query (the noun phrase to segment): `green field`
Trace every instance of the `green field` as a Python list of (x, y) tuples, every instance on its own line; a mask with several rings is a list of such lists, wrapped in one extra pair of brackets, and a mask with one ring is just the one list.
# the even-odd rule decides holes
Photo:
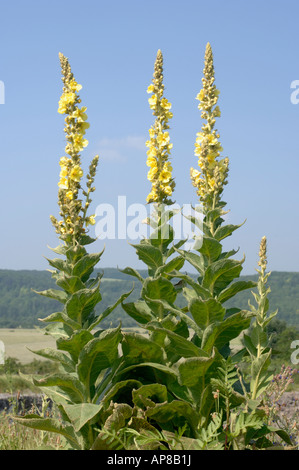
[(42, 360), (43, 358), (37, 356), (28, 349), (37, 350), (49, 347), (55, 347), (55, 340), (50, 336), (44, 335), (44, 333), (37, 329), (23, 329), (19, 328), (15, 329), (8, 329), (4, 328), (0, 330), (0, 341), (3, 341), (5, 348), (5, 358), (9, 357), (18, 359), (21, 363), (26, 364), (37, 358)]

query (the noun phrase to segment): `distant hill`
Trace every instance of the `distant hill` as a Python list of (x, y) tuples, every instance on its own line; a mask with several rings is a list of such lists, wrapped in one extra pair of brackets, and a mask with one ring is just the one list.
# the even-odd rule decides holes
[[(28, 328), (42, 325), (37, 318), (43, 318), (60, 308), (61, 304), (55, 301), (36, 294), (33, 290), (40, 291), (56, 286), (48, 271), (23, 270), (19, 271), (9, 270), (0, 270), (0, 328), (15, 328), (19, 327)], [(279, 309), (277, 319), (284, 321), (289, 325), (299, 326), (299, 273), (289, 272), (272, 272), (268, 284), (272, 290), (269, 297), (271, 311)], [(98, 313), (102, 311), (117, 300), (121, 294), (130, 291), (134, 283), (135, 288), (128, 301), (139, 299), (140, 285), (137, 279), (127, 275), (114, 268), (103, 268), (104, 275), (102, 280), (101, 293), (103, 298), (97, 308)], [(135, 322), (118, 306), (110, 316), (101, 324), (103, 327), (114, 326), (122, 322), (123, 327), (135, 326)], [(238, 294), (235, 298), (227, 302), (226, 307), (233, 307), (248, 308), (248, 299), (254, 304), (254, 299), (249, 290)], [(257, 275), (241, 276), (240, 279), (247, 280), (257, 280)], [(146, 276), (146, 271), (140, 271), (141, 275)], [(178, 306), (182, 299), (178, 298)]]

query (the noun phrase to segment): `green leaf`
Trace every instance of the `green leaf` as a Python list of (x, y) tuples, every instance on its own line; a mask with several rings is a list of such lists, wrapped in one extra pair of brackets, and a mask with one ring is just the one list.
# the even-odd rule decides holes
[(241, 261), (228, 259), (223, 259), (216, 261), (209, 266), (208, 266), (204, 274), (202, 286), (209, 289), (211, 293), (215, 293), (217, 295), (224, 289), (237, 277), (239, 277), (240, 273), (242, 270), (242, 264), (244, 260)]
[(203, 300), (195, 298), (190, 301), (189, 305), (189, 309), (195, 322), (201, 329), (205, 329), (209, 325), (217, 321), (222, 321), (224, 317), (225, 313), (225, 308), (221, 304), (214, 299)]
[(49, 264), (53, 267), (60, 271), (62, 271), (66, 273), (67, 274), (71, 274), (69, 264), (65, 260), (58, 258), (53, 259), (51, 260), (47, 258), (46, 258)]
[(84, 282), (88, 279), (90, 275), (93, 271), (95, 266), (99, 262), (104, 250), (102, 252), (98, 253), (91, 254), (87, 254), (77, 261), (73, 268), (72, 272), (73, 276), (77, 276), (78, 277)]
[(98, 338), (93, 339), (84, 346), (79, 356), (77, 370), (79, 378), (85, 385), (89, 389), (95, 382), (102, 370), (112, 366), (114, 361), (118, 358), (118, 346), (122, 338), (122, 335), (120, 331), (120, 327), (103, 331)]
[(256, 283), (252, 281), (237, 281), (232, 284), (232, 285), (221, 291), (217, 298), (218, 298), (219, 302), (223, 303), (240, 292), (247, 289), (254, 288), (256, 285)]
[(161, 251), (157, 248), (156, 247), (149, 244), (144, 244), (140, 243), (142, 244), (134, 244), (132, 245), (136, 250), (138, 258), (142, 261), (150, 268), (154, 270), (158, 268), (163, 265), (163, 260)]
[(93, 335), (86, 330), (76, 331), (71, 337), (57, 339), (57, 349), (62, 350), (69, 352), (75, 363), (77, 363), (79, 355), (82, 349), (87, 343), (93, 339)]
[(149, 238), (149, 242), (154, 246), (158, 247), (162, 247), (162, 251), (165, 246), (167, 247), (172, 240), (173, 242), (174, 236), (174, 231), (172, 227), (172, 226), (167, 223), (165, 223), (155, 229), (153, 232), (150, 236)]
[(133, 403), (140, 408), (144, 408), (144, 399), (151, 399), (154, 403), (158, 402), (162, 403), (167, 401), (168, 395), (167, 389), (165, 385), (160, 384), (156, 383), (157, 384), (152, 384), (144, 385), (135, 390), (132, 391), (132, 395)]
[(151, 321), (154, 317), (151, 312), (151, 310), (144, 300), (139, 300), (138, 301), (129, 303), (122, 303), (122, 307), (126, 313), (136, 321), (141, 324), (145, 324)]
[(186, 251), (177, 249), (176, 251), (188, 262), (202, 275), (204, 274), (204, 270), (205, 270), (204, 266), (204, 262), (203, 257), (191, 252)]
[(76, 450), (82, 450), (80, 445), (75, 434), (72, 426), (63, 426), (58, 419), (48, 418), (44, 418), (38, 415), (34, 414), (29, 414), (23, 417), (13, 417), (14, 421), (33, 429), (38, 429), (44, 431), (56, 433), (63, 435), (72, 446)]
[(214, 345), (219, 351), (222, 347), (230, 341), (238, 336), (242, 331), (247, 329), (250, 325), (251, 319), (251, 315), (243, 311), (237, 313), (230, 316), (221, 322), (216, 322), (210, 325), (204, 330), (202, 340), (202, 349), (206, 351), (211, 351)]
[(221, 243), (213, 238), (207, 237), (203, 237), (202, 244), (201, 248), (198, 251), (207, 258), (208, 262), (211, 263), (217, 260), (220, 255), (222, 251), (222, 247)]
[(161, 332), (167, 339), (167, 345), (164, 346), (167, 351), (175, 354), (181, 357), (190, 357), (207, 355), (193, 343), (187, 339), (172, 331), (168, 330), (164, 328), (160, 328), (154, 325), (148, 325), (148, 329)]
[(130, 267), (126, 267), (125, 269), (119, 271), (121, 272), (128, 275), (136, 277), (142, 284), (144, 280), (144, 279), (138, 271)]
[(121, 303), (131, 294), (134, 288), (132, 288), (131, 291), (128, 292), (121, 295), (119, 299), (112, 305), (107, 307), (99, 316), (88, 328), (89, 331), (91, 331), (104, 319)]
[(70, 298), (65, 305), (65, 309), (68, 316), (82, 325), (85, 322), (88, 316), (93, 310), (97, 304), (101, 301), (102, 298), (100, 293), (98, 287), (92, 289), (83, 289), (73, 294)]
[(85, 288), (84, 284), (79, 277), (75, 276), (68, 276), (64, 274), (60, 275), (56, 282), (58, 286), (65, 290), (67, 293), (72, 294), (76, 292)]
[(156, 276), (160, 274), (167, 273), (169, 273), (175, 270), (178, 270), (182, 268), (184, 264), (184, 260), (181, 256), (173, 258), (171, 261), (170, 261), (159, 268), (158, 268), (156, 272)]
[(39, 380), (33, 378), (33, 382), (36, 386), (41, 387), (57, 387), (63, 391), (72, 403), (80, 403), (85, 401), (85, 391), (83, 386), (81, 382), (75, 377), (69, 374), (53, 374), (53, 375), (39, 379)]
[(68, 297), (67, 293), (66, 293), (62, 290), (53, 289), (49, 289), (47, 290), (41, 291), (37, 291), (33, 290), (33, 292), (46, 297), (51, 298), (60, 302), (64, 304), (67, 301)]
[(245, 222), (245, 220), (242, 224), (238, 225), (234, 225), (230, 224), (226, 225), (222, 225), (218, 227), (214, 234), (215, 239), (219, 241), (220, 241), (229, 236), (237, 229), (241, 227)]
[(28, 349), (35, 354), (45, 358), (48, 359), (55, 361), (73, 368), (74, 364), (72, 360), (65, 354), (52, 348), (47, 348), (39, 350), (34, 351), (29, 348), (26, 349)]
[(119, 376), (128, 372), (136, 369), (139, 368), (147, 367), (151, 369), (151, 370), (155, 370), (155, 369), (162, 372), (171, 377), (172, 380), (176, 380), (178, 379), (178, 375), (176, 371), (172, 368), (160, 363), (150, 362), (141, 362), (143, 363), (134, 364), (124, 368), (124, 369), (119, 370), (118, 373)]
[(136, 333), (124, 333), (124, 338), (122, 344), (122, 349), (126, 364), (136, 364), (142, 362), (163, 362), (163, 349), (157, 344), (143, 335)]
[(63, 406), (63, 408), (74, 428), (75, 432), (79, 432), (84, 425), (96, 418), (102, 409), (103, 406), (89, 403), (82, 403), (80, 404), (67, 404)]
[(177, 400), (174, 400), (170, 403), (166, 403), (156, 404), (154, 407), (148, 408), (145, 414), (148, 418), (162, 424), (167, 423), (173, 420), (175, 421), (177, 425), (181, 422), (180, 418), (183, 418), (183, 420), (188, 422), (192, 429), (194, 431), (197, 426), (198, 422), (198, 416), (193, 407), (189, 403)]
[(149, 300), (154, 300), (159, 299), (164, 300), (170, 303), (174, 302), (177, 296), (177, 293), (173, 285), (170, 281), (163, 277), (156, 278), (158, 279), (147, 278), (144, 283), (142, 288), (141, 295), (142, 298), (146, 298)]
[(163, 307), (165, 312), (174, 314), (174, 315), (178, 316), (192, 329), (197, 333), (200, 338), (202, 336), (202, 332), (200, 328), (198, 326), (193, 319), (192, 319), (186, 314), (183, 311), (164, 300), (156, 299), (155, 300), (151, 299), (153, 304), (155, 302), (161, 304)]
[(197, 385), (199, 381), (199, 379), (205, 375), (208, 369), (214, 361), (215, 357), (215, 352), (214, 350), (211, 356), (207, 356), (188, 358), (184, 358), (180, 364), (179, 367), (180, 380), (180, 384), (185, 386), (190, 387)]
[(139, 381), (134, 379), (127, 379), (129, 380), (120, 381), (111, 387), (105, 395), (103, 399), (103, 404), (104, 402), (107, 406), (110, 404), (111, 400), (115, 403), (120, 402), (127, 402), (131, 401), (132, 397), (132, 390), (140, 388), (143, 384)]
[(65, 313), (61, 312), (55, 312), (47, 317), (39, 320), (45, 322), (60, 322), (70, 327), (74, 330), (80, 329), (81, 325), (77, 322), (68, 317)]

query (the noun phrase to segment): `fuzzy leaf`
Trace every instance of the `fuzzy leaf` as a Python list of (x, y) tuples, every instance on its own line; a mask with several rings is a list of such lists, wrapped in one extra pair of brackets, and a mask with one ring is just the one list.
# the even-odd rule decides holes
[(222, 321), (225, 314), (225, 308), (221, 304), (214, 299), (203, 300), (196, 298), (191, 300), (189, 304), (189, 309), (195, 322), (201, 329), (205, 329), (209, 325), (217, 321)]

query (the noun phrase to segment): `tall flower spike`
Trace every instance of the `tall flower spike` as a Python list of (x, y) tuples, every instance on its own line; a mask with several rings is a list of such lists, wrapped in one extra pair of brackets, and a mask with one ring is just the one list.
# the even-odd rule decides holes
[(154, 73), (152, 83), (146, 91), (153, 95), (148, 99), (150, 107), (156, 119), (153, 125), (149, 130), (150, 139), (145, 143), (148, 148), (147, 155), (147, 165), (150, 169), (147, 176), (152, 185), (151, 191), (147, 198), (147, 203), (173, 204), (170, 198), (175, 187), (175, 183), (172, 174), (172, 167), (169, 160), (170, 156), (170, 151), (173, 145), (170, 142), (170, 138), (168, 130), (169, 126), (168, 122), (173, 116), (171, 110), (171, 104), (163, 95), (164, 90), (163, 79), (163, 58), (161, 50), (158, 50), (154, 68)]
[[(65, 149), (66, 155), (60, 158), (60, 179), (58, 183), (59, 190), (58, 199), (62, 220), (58, 221), (51, 215), (51, 219), (56, 231), (62, 239), (75, 242), (77, 236), (85, 232), (84, 226), (94, 223), (93, 216), (87, 217), (86, 210), (90, 203), (89, 193), (92, 192), (91, 183), (87, 191), (82, 191), (86, 198), (87, 207), (82, 207), (82, 202), (78, 197), (83, 175), (81, 164), (80, 152), (88, 145), (88, 141), (84, 137), (86, 131), (89, 127), (89, 123), (87, 123), (86, 107), (80, 107), (81, 100), (78, 93), (82, 87), (74, 78), (68, 59), (63, 54), (59, 53), (60, 64), (62, 73), (63, 91), (59, 101), (58, 113), (65, 115), (65, 125), (64, 130), (67, 143)], [(93, 175), (87, 177), (89, 182), (91, 176), (93, 181), (95, 174), (95, 170)], [(98, 161), (98, 155), (93, 161), (96, 166)]]
[(205, 63), (203, 72), (204, 76), (202, 82), (203, 86), (196, 98), (200, 101), (198, 108), (202, 111), (201, 116), (206, 122), (202, 127), (201, 132), (197, 133), (195, 148), (195, 154), (198, 158), (199, 170), (191, 168), (190, 173), (191, 179), (193, 186), (197, 188), (197, 193), (202, 202), (214, 201), (214, 204), (219, 201), (225, 184), (227, 184), (228, 165), (229, 161), (228, 158), (218, 159), (222, 150), (219, 140), (220, 135), (215, 128), (216, 117), (220, 117), (220, 110), (217, 104), (219, 93), (214, 82), (215, 80), (214, 74), (213, 55), (209, 42), (206, 47), (205, 56)]

